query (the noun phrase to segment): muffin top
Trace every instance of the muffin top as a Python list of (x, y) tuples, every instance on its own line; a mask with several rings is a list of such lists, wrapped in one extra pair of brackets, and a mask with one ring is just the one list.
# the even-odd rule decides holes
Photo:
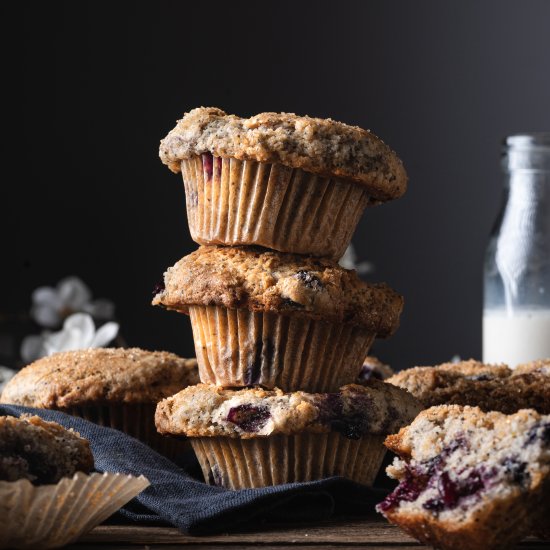
[(367, 434), (386, 434), (393, 433), (413, 419), (420, 410), (419, 402), (407, 392), (396, 387), (377, 380), (372, 380), (364, 385), (353, 384), (342, 387), (338, 393), (311, 393), (299, 392), (285, 393), (279, 389), (265, 390), (260, 388), (232, 390), (205, 384), (190, 387), (160, 402), (157, 406), (155, 421), (159, 433), (197, 437), (227, 436), (242, 439), (280, 434), (291, 435), (304, 432), (325, 433), (336, 431), (351, 439), (357, 439)]
[(390, 148), (371, 132), (328, 119), (322, 119), (285, 113), (262, 113), (247, 119), (227, 114), (220, 109), (200, 107), (186, 113), (173, 130), (160, 143), (160, 158), (174, 173), (181, 172), (181, 160), (205, 153), (210, 153), (217, 156), (279, 164), (327, 176), (333, 176), (354, 181), (367, 187), (372, 197), (380, 201), (390, 200), (400, 197), (406, 190), (407, 175), (400, 160)]
[(204, 246), (179, 261), (164, 273), (164, 289), (157, 293), (153, 300), (153, 305), (159, 305), (187, 314), (190, 305), (222, 306), (230, 309), (245, 308), (254, 311), (263, 311), (362, 326), (376, 333), (380, 337), (387, 337), (397, 329), (404, 299), (385, 284), (370, 285), (360, 280), (355, 271), (346, 270), (332, 261), (270, 251), (254, 247), (226, 247)]
[(477, 406), (486, 411), (494, 410), (509, 414), (513, 413), (523, 408), (532, 408), (543, 414), (550, 414), (550, 369), (542, 361), (526, 364), (513, 370), (503, 364), (497, 365), (484, 364), (473, 360), (456, 363), (448, 363), (433, 367), (416, 367), (402, 371), (389, 378), (387, 382), (406, 389), (418, 398), (425, 407), (446, 404), (451, 404)]
[(0, 416), (0, 481), (15, 481), (19, 479), (27, 479), (36, 485), (57, 483), (62, 477), (69, 477), (78, 471), (89, 473), (94, 467), (94, 460), (88, 441), (72, 430), (68, 430), (56, 423), (44, 421), (40, 417), (25, 415), (19, 418), (8, 416)]
[(381, 380), (385, 380), (392, 376), (394, 373), (393, 369), (388, 365), (383, 363), (377, 358), (373, 356), (367, 356), (364, 360), (356, 382), (360, 384), (374, 378)]
[(155, 403), (189, 385), (199, 382), (196, 359), (184, 359), (167, 352), (154, 352), (133, 348), (99, 348), (64, 352), (55, 354), (38, 360), (21, 370), (6, 386), (0, 398), (0, 402), (16, 404), (39, 408), (65, 408), (90, 404), (123, 402), (132, 403)]

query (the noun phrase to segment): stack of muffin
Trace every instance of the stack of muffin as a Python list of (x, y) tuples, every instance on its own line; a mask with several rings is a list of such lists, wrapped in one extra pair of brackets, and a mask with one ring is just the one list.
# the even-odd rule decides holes
[(391, 336), (398, 326), (403, 299), (385, 284), (367, 284), (337, 263), (349, 244), (356, 225), (365, 207), (400, 197), (406, 189), (406, 174), (396, 154), (370, 132), (338, 122), (286, 114), (264, 113), (245, 120), (214, 108), (199, 108), (187, 113), (161, 143), (160, 158), (173, 171), (182, 173), (185, 187), (187, 212), (192, 238), (202, 246), (167, 270), (162, 284), (156, 289), (153, 304), (190, 315), (201, 383), (162, 401), (157, 407), (156, 426), (161, 434), (190, 437), (207, 482), (234, 488), (254, 487), (340, 475), (371, 485), (384, 455), (383, 438), (413, 420), (420, 406), (406, 391), (373, 379), (363, 385), (354, 384), (374, 338)]

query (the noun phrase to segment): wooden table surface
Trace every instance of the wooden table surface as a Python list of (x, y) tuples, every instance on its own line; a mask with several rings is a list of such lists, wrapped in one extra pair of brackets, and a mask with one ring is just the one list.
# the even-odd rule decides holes
[[(135, 550), (139, 548), (146, 549), (169, 550), (178, 548), (197, 549), (204, 550), (208, 548), (254, 548), (282, 550), (297, 546), (304, 550), (310, 549), (337, 548), (401, 549), (410, 548), (419, 549), (428, 547), (420, 544), (394, 526), (378, 518), (326, 522), (321, 525), (286, 526), (282, 525), (273, 525), (265, 526), (260, 530), (210, 536), (193, 537), (183, 534), (174, 528), (138, 526), (100, 526), (96, 528), (78, 542), (66, 548), (82, 550), (96, 548), (101, 550), (114, 549)], [(517, 547), (522, 550), (541, 550), (550, 548), (550, 543), (529, 537)]]

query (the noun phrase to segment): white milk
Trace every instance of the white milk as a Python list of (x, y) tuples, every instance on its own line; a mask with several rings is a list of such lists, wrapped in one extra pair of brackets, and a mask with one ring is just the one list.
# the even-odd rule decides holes
[(519, 364), (542, 358), (550, 358), (550, 310), (525, 310), (514, 312), (513, 316), (509, 316), (505, 310), (492, 310), (484, 312), (483, 318), (483, 363), (505, 363), (513, 368)]

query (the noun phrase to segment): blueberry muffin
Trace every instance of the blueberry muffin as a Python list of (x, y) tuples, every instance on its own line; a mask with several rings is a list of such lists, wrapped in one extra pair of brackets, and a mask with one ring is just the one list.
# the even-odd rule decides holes
[(388, 365), (383, 363), (377, 358), (373, 356), (367, 356), (364, 360), (356, 382), (360, 384), (374, 378), (380, 380), (385, 380), (391, 377), (394, 373), (393, 369)]
[(0, 481), (16, 481), (20, 479), (26, 479), (35, 485), (54, 484), (66, 477), (72, 477), (77, 471), (88, 473), (94, 469), (94, 460), (88, 441), (72, 430), (68, 430), (54, 422), (47, 422), (36, 416), (24, 416), (17, 418), (10, 416), (0, 416)]
[(448, 363), (433, 367), (417, 367), (402, 371), (389, 378), (387, 382), (406, 389), (418, 398), (426, 408), (442, 404), (452, 404), (477, 406), (486, 411), (494, 410), (509, 414), (524, 408), (532, 408), (543, 414), (550, 414), (550, 370), (547, 363), (537, 362), (524, 365), (512, 370), (505, 365), (488, 365), (472, 360), (455, 363)]
[(321, 119), (284, 113), (261, 113), (246, 120), (214, 108), (197, 108), (186, 114), (160, 144), (160, 159), (175, 173), (182, 172), (186, 194), (187, 215), (193, 240), (200, 244), (259, 245), (276, 250), (338, 259), (342, 256), (351, 239), (352, 234), (366, 206), (398, 198), (405, 192), (407, 177), (401, 162), (392, 150), (371, 132), (328, 119)]
[(364, 385), (347, 385), (334, 393), (314, 394), (303, 392), (285, 393), (279, 389), (269, 390), (258, 388), (233, 390), (202, 384), (188, 388), (160, 402), (156, 414), (156, 427), (163, 434), (189, 437), (208, 483), (236, 489), (314, 480), (332, 476), (342, 476), (371, 486), (386, 451), (382, 443), (386, 434), (394, 432), (413, 419), (420, 409), (416, 400), (405, 391), (374, 379)]
[(375, 337), (388, 337), (397, 329), (403, 299), (386, 285), (370, 285), (361, 281), (354, 271), (348, 271), (332, 261), (279, 253), (253, 247), (201, 247), (168, 269), (164, 275), (164, 286), (154, 297), (153, 304), (190, 315), (201, 381), (227, 387), (261, 385), (267, 388), (279, 387), (285, 391), (335, 391), (342, 385), (355, 381), (370, 346)]
[(544, 502), (550, 488), (550, 415), (541, 415), (533, 410), (525, 409), (508, 416), (499, 412), (486, 413), (477, 407), (442, 405), (425, 410), (408, 426), (386, 439), (385, 445), (399, 456), (387, 470), (388, 474), (399, 481), (399, 485), (377, 508), (390, 522), (395, 523), (420, 541), (445, 550), (487, 550), (509, 548), (530, 532), (535, 524), (542, 521), (547, 513)]
[(55, 409), (122, 431), (141, 440), (169, 457), (181, 453), (184, 443), (160, 437), (154, 427), (155, 404), (162, 399), (198, 382), (198, 371), (195, 359), (184, 359), (168, 352), (152, 352), (134, 348), (129, 349), (115, 348), (99, 348), (58, 353), (38, 360), (21, 370), (5, 387), (0, 397), (1, 402), (38, 408)]

